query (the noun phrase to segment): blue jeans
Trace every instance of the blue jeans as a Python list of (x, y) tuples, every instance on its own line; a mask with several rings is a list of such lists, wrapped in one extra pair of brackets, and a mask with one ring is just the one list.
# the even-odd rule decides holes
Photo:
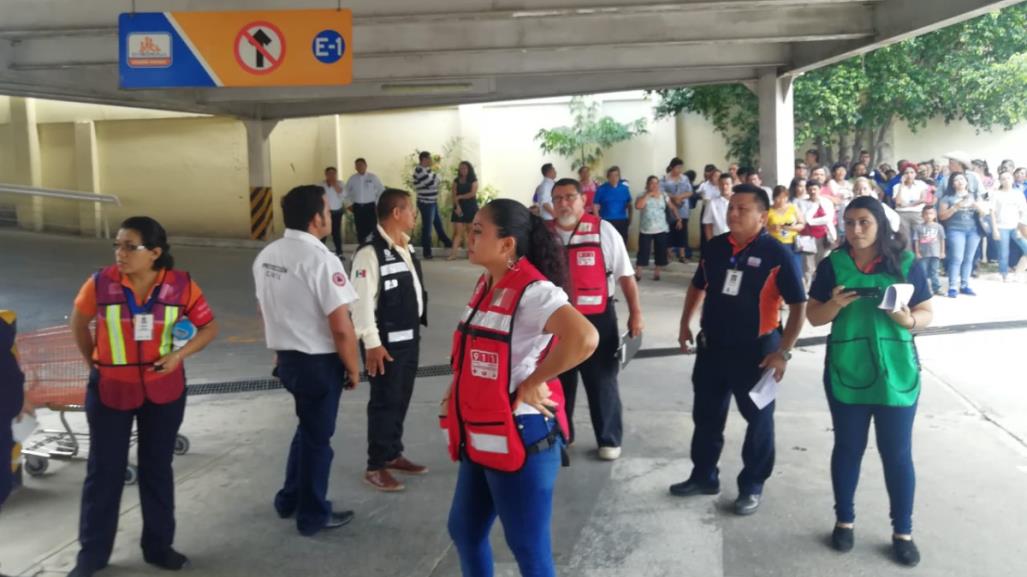
[(274, 505), (280, 516), (287, 517), (295, 513), (298, 530), (305, 535), (312, 535), (324, 527), (332, 511), (332, 504), (326, 498), (331, 467), (334, 454), (330, 441), (334, 433), (343, 383), (348, 379), (344, 367), (337, 354), (309, 355), (293, 351), (278, 351), (278, 373), (283, 385), (294, 396), (295, 410), (299, 422), (290, 447), (283, 487), (276, 495)]
[(417, 202), (421, 217), (421, 243), (424, 256), (430, 258), (432, 255), (432, 239), (431, 234), (433, 225), (440, 241), (445, 246), (451, 246), (452, 242), (444, 230), (440, 214), (436, 203), (429, 203)]
[(939, 277), (940, 261), (940, 257), (922, 257), (919, 262), (925, 274), (929, 280), (932, 291), (937, 292), (941, 290), (941, 282)]
[[(556, 577), (551, 545), (551, 523), (554, 486), (561, 463), (560, 440), (553, 446), (528, 456), (522, 469), (513, 474), (488, 469), (464, 459), (460, 462), (457, 483), (448, 521), (448, 529), (457, 549), (464, 577), (492, 577), (494, 569), (489, 534), (497, 514), (502, 524), (507, 543), (514, 555), (523, 577)], [(541, 414), (528, 417), (542, 419)]]
[(859, 478), (861, 463), (867, 444), (870, 422), (874, 421), (877, 445), (881, 456), (890, 504), (890, 513), (894, 532), (898, 534), (910, 534), (912, 530), (912, 514), (915, 490), (915, 472), (912, 460), (911, 447), (912, 431), (917, 405), (903, 407), (845, 404), (835, 400), (828, 384), (827, 395), (834, 428), (834, 446), (831, 458), (831, 472), (837, 523), (853, 523), (855, 519), (854, 498)]
[(980, 242), (980, 237), (977, 230), (947, 229), (946, 234), (948, 265), (948, 281), (950, 290), (956, 288), (957, 278), (959, 288), (967, 287), (970, 278), (976, 252)]
[(998, 251), (999, 269), (1000, 273), (1003, 278), (1007, 276), (1009, 269), (1010, 247), (1010, 242), (1015, 242), (1018, 246), (1023, 254), (1027, 255), (1027, 240), (1016, 236), (1016, 229), (999, 229), (1000, 235), (1000, 239), (998, 242)]

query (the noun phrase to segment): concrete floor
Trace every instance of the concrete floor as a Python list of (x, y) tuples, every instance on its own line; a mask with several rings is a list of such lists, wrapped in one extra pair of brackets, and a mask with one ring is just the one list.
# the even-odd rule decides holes
[[(682, 500), (668, 496), (667, 485), (688, 476), (692, 356), (636, 360), (621, 377), (626, 429), (623, 459), (611, 464), (595, 460), (584, 406), (579, 409), (580, 442), (572, 449), (573, 465), (560, 471), (553, 531), (559, 574), (576, 577), (908, 575), (888, 559), (888, 506), (879, 459), (871, 439), (858, 496), (857, 549), (840, 556), (825, 546), (834, 519), (828, 467), (832, 433), (821, 382), (823, 346), (797, 351), (786, 378), (777, 408), (777, 465), (758, 515), (737, 519), (727, 509), (733, 499), (744, 422), (735, 411), (729, 419), (722, 469), (723, 495)], [(296, 575), (459, 576), (459, 566), (444, 527), (457, 467), (448, 461), (434, 415), (447, 377), (419, 379), (407, 426), (407, 455), (433, 468), (427, 477), (410, 479), (405, 494), (379, 495), (361, 483), (365, 454), (367, 384), (343, 396), (330, 495), (339, 506), (356, 510), (357, 521), (345, 528), (306, 539), (274, 515), (270, 502), (282, 476), (287, 447), (295, 424), (290, 397), (282, 391), (192, 397), (182, 430), (191, 439), (192, 451), (176, 459), (178, 548), (194, 560), (190, 574), (228, 576)], [(1027, 503), (1021, 498), (1027, 479), (1027, 407), (1022, 350), (1027, 328), (922, 337), (918, 341), (926, 373), (914, 444), (918, 478), (915, 532), (925, 560), (916, 571), (929, 576), (1020, 576), (1027, 572)], [(214, 382), (266, 376), (271, 357), (263, 350), (249, 270), (254, 250), (176, 247), (179, 264), (194, 274), (225, 327), (221, 340), (189, 363), (191, 383)], [(29, 478), (0, 513), (0, 571), (16, 575), (60, 575), (73, 565), (83, 463), (54, 463), (43, 478)], [(60, 323), (84, 277), (109, 259), (107, 243), (2, 231), (0, 239), (0, 305), (18, 310), (22, 331)], [(421, 365), (442, 364), (448, 354), (448, 336), (477, 274), (471, 265), (437, 260), (426, 264), (427, 285), (433, 297)], [(978, 299), (937, 299), (936, 326), (1027, 318), (1027, 286), (980, 281)], [(642, 282), (647, 348), (673, 346), (688, 269), (677, 265), (660, 283)], [(158, 575), (159, 571), (143, 564), (137, 545), (141, 522), (134, 487), (124, 494), (122, 522), (111, 568), (100, 575)], [(498, 527), (494, 532), (498, 576), (518, 574)], [(82, 415), (72, 415), (72, 422), (84, 427)], [(824, 334), (809, 328), (803, 336)]]

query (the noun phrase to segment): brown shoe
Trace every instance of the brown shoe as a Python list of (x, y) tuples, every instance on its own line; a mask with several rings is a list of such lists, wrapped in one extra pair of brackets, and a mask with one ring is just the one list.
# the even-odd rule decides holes
[(386, 463), (386, 468), (393, 471), (413, 475), (421, 475), (426, 474), (429, 470), (427, 467), (413, 463), (404, 456), (402, 455), (393, 460)]
[(364, 477), (364, 482), (369, 485), (383, 492), (399, 492), (405, 490), (405, 485), (392, 476), (387, 469), (379, 469), (381, 470), (366, 471)]

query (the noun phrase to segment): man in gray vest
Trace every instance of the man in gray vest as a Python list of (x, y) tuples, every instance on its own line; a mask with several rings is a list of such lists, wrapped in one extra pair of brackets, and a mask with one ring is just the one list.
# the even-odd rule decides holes
[(403, 491), (405, 487), (391, 472), (420, 476), (428, 472), (428, 468), (409, 461), (403, 454), (403, 424), (409, 405), (418, 366), (420, 325), (426, 324), (426, 294), (423, 288), (420, 265), (409, 244), (415, 221), (414, 203), (407, 191), (387, 188), (378, 199), (377, 210), (378, 225), (370, 237), (370, 242), (359, 249), (354, 258), (352, 274), (354, 286), (360, 298), (353, 308), (355, 328), (364, 350), (365, 366), (371, 385), (368, 407), (368, 463), (364, 481), (376, 489), (387, 492)]

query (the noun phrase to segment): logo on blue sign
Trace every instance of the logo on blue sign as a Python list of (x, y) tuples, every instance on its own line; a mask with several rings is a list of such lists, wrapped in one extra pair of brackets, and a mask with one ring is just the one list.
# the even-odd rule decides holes
[(345, 41), (340, 33), (334, 30), (324, 30), (315, 36), (312, 46), (312, 50), (315, 57), (321, 62), (327, 64), (331, 64), (336, 62), (342, 58), (346, 49)]

